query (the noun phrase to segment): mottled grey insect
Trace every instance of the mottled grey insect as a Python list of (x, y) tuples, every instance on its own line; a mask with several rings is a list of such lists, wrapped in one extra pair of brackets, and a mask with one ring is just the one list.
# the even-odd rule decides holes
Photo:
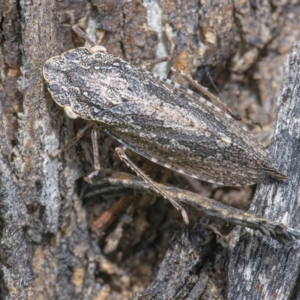
[[(126, 147), (160, 165), (197, 179), (229, 186), (249, 185), (261, 182), (267, 175), (279, 179), (283, 179), (287, 177), (275, 169), (268, 153), (258, 141), (240, 124), (210, 102), (191, 91), (170, 80), (156, 76), (142, 68), (133, 66), (118, 57), (108, 54), (104, 47), (97, 46), (90, 49), (84, 48), (78, 48), (49, 59), (45, 64), (43, 72), (50, 92), (55, 102), (64, 109), (68, 116), (72, 118), (77, 117), (95, 122), (100, 128), (115, 138)], [(118, 148), (118, 154), (123, 160), (157, 190), (170, 200), (158, 186), (129, 161), (124, 152)], [(170, 199), (177, 209), (182, 209), (178, 203)]]

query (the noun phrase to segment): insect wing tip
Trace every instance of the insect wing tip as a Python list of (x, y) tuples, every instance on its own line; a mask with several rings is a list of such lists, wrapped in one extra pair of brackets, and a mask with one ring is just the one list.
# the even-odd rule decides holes
[(270, 177), (283, 181), (288, 179), (288, 176), (279, 171), (275, 168), (270, 166), (265, 166), (264, 168), (266, 172)]

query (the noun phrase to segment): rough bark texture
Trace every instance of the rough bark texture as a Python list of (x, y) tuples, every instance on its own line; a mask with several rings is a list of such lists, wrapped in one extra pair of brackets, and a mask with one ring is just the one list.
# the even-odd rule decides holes
[[(299, 208), (300, 200), (298, 196), (300, 168), (299, 135), (300, 103), (299, 99), (300, 91), (299, 73), (300, 69), (300, 43), (298, 42), (293, 48), (289, 57), (285, 64), (285, 71), (281, 93), (277, 100), (278, 112), (278, 121), (276, 125), (271, 151), (276, 160), (289, 176), (289, 180), (285, 183), (278, 184), (262, 183), (257, 190), (250, 211), (266, 217), (270, 219), (279, 221), (294, 228), (299, 228)], [(283, 245), (264, 236), (258, 236), (247, 230), (242, 230), (239, 240), (232, 253), (229, 266), (229, 299), (299, 299), (294, 297), (299, 293), (299, 288), (293, 289), (299, 275), (300, 259), (300, 248), (299, 240), (294, 241), (291, 245)], [(260, 280), (252, 280), (256, 277)]]
[[(42, 67), (47, 59), (69, 49), (83, 45), (82, 41), (72, 33), (71, 25), (80, 24), (95, 41), (133, 64), (139, 65), (156, 57), (172, 55), (171, 63), (154, 67), (155, 71), (165, 76), (171, 64), (205, 84), (212, 85), (207, 75), (208, 70), (227, 104), (242, 115), (262, 124), (263, 129), (253, 125), (251, 129), (263, 143), (269, 145), (275, 118), (275, 103), (283, 78), (283, 87), (277, 102), (278, 118), (271, 151), (277, 166), (290, 177), (287, 183), (268, 181), (262, 183), (256, 193), (251, 212), (293, 228), (289, 232), (294, 238), (298, 235), (299, 137), (299, 54), (300, 45), (296, 44), (283, 72), (283, 63), (293, 44), (300, 36), (299, 18), (300, 7), (297, 1), (205, 1), (149, 1), (72, 0), (26, 1), (0, 0), (0, 186), (0, 260), (1, 266), (0, 299), (137, 299), (299, 299), (299, 246), (297, 240), (285, 245), (250, 229), (234, 230), (229, 238), (222, 238), (233, 228), (216, 216), (240, 225), (239, 217), (231, 218), (231, 210), (215, 204), (209, 211), (214, 217), (209, 219), (195, 208), (187, 207), (191, 222), (190, 228), (184, 225), (180, 215), (164, 200), (150, 193), (142, 193), (138, 183), (121, 184), (123, 173), (112, 173), (120, 177), (100, 180), (93, 185), (88, 185), (81, 178), (92, 170), (90, 140), (88, 136), (52, 160), (48, 154), (62, 148), (84, 124), (68, 120), (54, 103), (47, 92), (42, 77)], [(132, 159), (158, 182), (172, 184), (242, 209), (248, 209), (254, 192), (254, 187), (232, 188), (218, 187), (173, 173), (131, 154)], [(130, 172), (117, 158), (113, 150), (117, 144), (112, 138), (102, 134), (99, 140), (102, 167)], [(273, 227), (282, 234), (286, 227)], [(205, 210), (206, 203), (194, 206)], [(175, 194), (181, 191), (169, 189)], [(133, 185), (138, 193), (133, 193)]]

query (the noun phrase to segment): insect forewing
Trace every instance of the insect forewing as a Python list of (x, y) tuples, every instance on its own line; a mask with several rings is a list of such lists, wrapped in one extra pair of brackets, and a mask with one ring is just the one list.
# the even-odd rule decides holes
[(134, 67), (115, 56), (104, 53), (91, 53), (87, 48), (77, 48), (47, 61), (44, 68), (44, 76), (54, 100), (61, 106), (69, 106), (81, 118), (94, 121), (104, 130), (129, 148), (152, 161), (181, 173), (206, 181), (227, 185), (245, 185), (259, 182), (268, 175), (283, 179), (283, 175), (273, 167), (268, 153), (255, 138), (238, 123), (214, 105), (199, 96), (169, 80), (156, 77), (142, 68)]

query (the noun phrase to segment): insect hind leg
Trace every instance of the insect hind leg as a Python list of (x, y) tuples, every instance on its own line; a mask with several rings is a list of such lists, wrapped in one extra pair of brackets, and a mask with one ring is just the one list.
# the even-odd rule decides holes
[(149, 185), (151, 188), (166, 199), (170, 201), (173, 206), (179, 211), (181, 212), (183, 218), (185, 223), (189, 225), (189, 221), (188, 216), (186, 211), (177, 201), (172, 198), (163, 190), (140, 169), (129, 159), (125, 153), (126, 147), (117, 147), (115, 150), (121, 160)]
[(169, 72), (168, 77), (169, 78), (173, 75), (179, 75), (190, 84), (200, 92), (211, 100), (212, 103), (219, 107), (225, 112), (231, 116), (234, 120), (241, 121), (242, 119), (240, 115), (237, 112), (233, 111), (217, 97), (208, 91), (209, 90), (198, 83), (189, 76), (185, 74), (181, 71), (180, 70), (173, 67), (172, 67)]

